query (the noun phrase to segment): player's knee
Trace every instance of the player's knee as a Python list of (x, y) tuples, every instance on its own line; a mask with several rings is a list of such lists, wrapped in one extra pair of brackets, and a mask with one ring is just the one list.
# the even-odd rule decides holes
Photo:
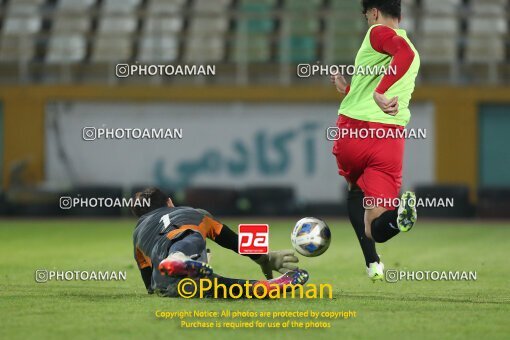
[(206, 246), (206, 242), (205, 240), (200, 233), (196, 232), (191, 235), (189, 241), (192, 243), (193, 247), (190, 247), (194, 249), (193, 252), (196, 254), (200, 254), (205, 250)]
[(365, 210), (364, 220), (365, 230), (365, 236), (370, 239), (372, 239), (371, 228), (371, 219), (369, 214), (368, 211)]
[(362, 191), (360, 187), (355, 183), (348, 182), (348, 190), (351, 191)]

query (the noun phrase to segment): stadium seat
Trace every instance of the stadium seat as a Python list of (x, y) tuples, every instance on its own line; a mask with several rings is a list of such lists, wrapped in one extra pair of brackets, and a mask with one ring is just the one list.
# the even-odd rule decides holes
[(506, 8), (505, 8), (508, 4), (508, 0), (470, 0), (470, 9), (473, 14), (477, 16), (480, 15), (491, 15), (502, 16), (506, 12)]
[[(332, 0), (4, 0), (0, 37), (0, 61), (7, 62), (39, 59), (45, 52), (46, 60), (76, 62), (84, 61), (90, 51), (90, 62), (110, 62), (140, 58), (145, 61), (153, 60), (165, 61), (222, 61), (259, 63), (271, 62), (273, 58), (285, 62), (315, 62), (319, 58), (325, 62), (352, 63), (367, 27), (362, 17), (359, 1)], [(492, 74), (499, 74), (501, 63), (508, 59), (508, 0), (402, 0), (403, 21), (400, 26), (410, 34), (422, 57), (425, 75), (428, 69), (449, 67), (453, 78), (461, 69), (453, 67), (461, 57), (470, 66), (487, 66), (470, 64), (488, 64), (493, 70)], [(77, 50), (64, 46), (64, 41), (71, 43)], [(71, 53), (62, 55), (67, 48)], [(186, 39), (179, 38), (184, 32)], [(98, 11), (99, 17), (92, 17)]]
[(488, 36), (486, 37), (471, 37), (467, 40), (466, 53), (466, 61), (472, 63), (482, 63), (501, 62), (505, 60), (505, 44), (504, 40), (500, 37), (494, 36)]
[(59, 0), (57, 4), (57, 9), (58, 11), (67, 12), (80, 12), (85, 11), (95, 5), (96, 1), (97, 0)]
[(214, 17), (200, 16), (196, 15), (191, 21), (189, 30), (192, 35), (207, 35), (217, 33), (224, 33), (228, 30), (229, 22), (228, 17)]
[(454, 16), (458, 14), (459, 8), (463, 0), (422, 0), (422, 9), (425, 13), (430, 14), (445, 14), (449, 15)]
[(461, 26), (458, 14), (461, 4), (461, 0), (423, 0), (421, 4), (422, 6), (422, 15), (420, 23), (421, 28), (419, 36), (415, 40), (415, 44), (420, 52), (421, 59), (424, 63), (437, 64), (445, 64), (452, 65), (458, 58), (458, 48), (457, 43), (459, 40), (459, 34)]
[(353, 63), (357, 52), (361, 44), (364, 35), (368, 28), (366, 22), (362, 20), (362, 16), (359, 3), (348, 1), (332, 1), (330, 5), (331, 9), (325, 18), (325, 27), (324, 38), (327, 43), (323, 44), (323, 49), (324, 61), (327, 63)]
[(149, 14), (158, 16), (163, 15), (174, 14), (179, 13), (182, 9), (187, 0), (149, 0), (147, 5), (147, 9)]
[(428, 36), (434, 35), (441, 36), (450, 35), (454, 36), (458, 34), (459, 30), (459, 25), (458, 21), (454, 18), (429, 17), (425, 17), (422, 22), (422, 33)]
[(256, 62), (266, 62), (270, 60), (271, 56), (270, 40), (268, 36), (264, 35), (251, 35), (247, 41), (247, 39), (239, 38), (234, 41), (233, 46), (231, 52), (231, 61), (236, 62), (246, 61), (251, 63)]
[(402, 3), (402, 20), (400, 23), (400, 28), (404, 29), (409, 34), (407, 35), (412, 35), (416, 30), (416, 18), (414, 12), (415, 8), (415, 4), (414, 0), (403, 0)]
[(179, 42), (176, 34), (182, 31), (184, 24), (184, 17), (179, 14), (186, 2), (185, 0), (151, 0), (148, 4), (148, 15), (145, 19), (142, 25), (142, 35), (140, 39), (137, 60), (148, 63), (151, 62), (172, 62), (176, 61), (179, 55)]
[(101, 14), (98, 24), (97, 34), (92, 43), (91, 61), (96, 62), (117, 62), (129, 60), (132, 56), (133, 48), (132, 34), (136, 31), (138, 23), (136, 12), (137, 7), (141, 4), (142, 0), (103, 0), (101, 8)]
[(185, 48), (184, 55), (184, 60), (187, 62), (218, 62), (224, 59), (225, 52), (224, 49), (224, 45), (225, 43), (223, 37), (217, 36), (196, 36), (189, 39)]
[(184, 16), (180, 14), (180, 12), (185, 4), (185, 0), (152, 0), (147, 4), (148, 14), (144, 19), (142, 25), (142, 32), (145, 34), (170, 34), (172, 35), (179, 32), (183, 29), (184, 21)]
[(58, 0), (56, 6), (51, 29), (52, 35), (49, 40), (47, 51), (46, 60), (49, 63), (71, 62), (74, 63), (83, 61), (86, 55), (87, 44), (85, 35), (91, 28), (92, 23), (90, 15), (87, 12), (92, 6), (96, 4), (96, 0)]
[(104, 34), (129, 34), (133, 33), (136, 29), (137, 25), (137, 20), (135, 16), (126, 16), (128, 15), (120, 17), (118, 16), (101, 16), (99, 23), (98, 32)]
[(468, 31), (469, 35), (478, 35), (493, 36), (502, 35), (507, 33), (508, 24), (504, 16), (498, 16), (500, 17), (484, 18), (473, 18), (469, 20), (468, 27)]
[(53, 32), (72, 33), (85, 33), (89, 31), (91, 26), (91, 21), (89, 16), (83, 15), (77, 15), (70, 17), (63, 14), (59, 14), (55, 16), (53, 21), (52, 28)]
[(177, 37), (170, 35), (159, 36), (143, 35), (139, 45), (138, 60), (142, 62), (172, 62), (177, 60), (179, 53), (179, 42)]
[(159, 33), (164, 34), (172, 34), (177, 33), (181, 31), (183, 27), (183, 19), (179, 17), (167, 17), (169, 18), (162, 17), (150, 16), (144, 20), (142, 31), (147, 34), (155, 34)]
[(285, 10), (288, 11), (305, 11), (316, 10), (320, 9), (321, 5), (323, 4), (323, 0), (285, 0), (284, 5)]
[(422, 36), (417, 39), (415, 43), (417, 48), (420, 53), (420, 57), (422, 62), (435, 64), (448, 63), (453, 63), (458, 59), (457, 50), (456, 40), (450, 36), (446, 36), (442, 37), (438, 36), (434, 36), (430, 37), (426, 36)]
[(2, 31), (3, 35), (26, 34), (33, 34), (37, 32), (41, 29), (42, 21), (39, 11), (39, 4), (35, 3), (27, 3), (23, 2), (19, 3), (15, 2), (10, 2), (7, 9), (6, 16), (4, 20)]
[(352, 18), (352, 16), (346, 17), (340, 14), (332, 14), (326, 18), (326, 36), (339, 36), (343, 39), (351, 37), (354, 35), (358, 35), (361, 36), (366, 33), (368, 28), (365, 22), (357, 18)]
[[(460, 23), (457, 18), (454, 10), (459, 3), (455, 0), (450, 0), (443, 4), (443, 8), (438, 12), (433, 9), (432, 4), (438, 5), (437, 0), (428, 0), (425, 14), (421, 21), (421, 35), (414, 41), (420, 53), (422, 61), (426, 63), (437, 64), (451, 64), (458, 60), (458, 48), (457, 44), (460, 28)], [(441, 13), (439, 16), (433, 13)], [(451, 14), (451, 16), (445, 16), (445, 14)]]
[(86, 55), (87, 44), (86, 39), (86, 34), (91, 28), (92, 22), (90, 16), (85, 12), (96, 2), (91, 0), (80, 1), (66, 0), (60, 0), (57, 5), (51, 28), (52, 35), (50, 38), (47, 51), (46, 60), (49, 63), (75, 63), (83, 61)]
[(240, 0), (240, 8), (243, 10), (250, 10), (269, 9), (274, 8), (277, 4), (278, 0)]
[(35, 51), (35, 45), (34, 38), (30, 36), (26, 36), (14, 35), (8, 36), (6, 35), (0, 38), (0, 61), (5, 62), (11, 62), (28, 61), (34, 58)]
[(281, 29), (283, 34), (293, 35), (298, 34), (306, 35), (307, 34), (316, 34), (320, 29), (320, 22), (316, 17), (312, 16), (311, 17), (299, 15), (285, 15), (281, 21), (282, 27)]
[[(37, 5), (39, 6), (44, 4), (48, 0), (13, 0), (9, 1), (13, 4), (15, 3), (18, 5), (24, 5), (26, 4)], [(9, 2), (8, 0), (7, 2)]]
[(106, 36), (97, 36), (94, 40), (94, 44), (92, 50), (91, 61), (96, 62), (117, 62), (126, 61), (130, 59), (132, 54), (132, 40), (129, 36), (120, 37), (116, 36), (112, 37)]
[(223, 14), (227, 8), (232, 4), (232, 0), (194, 0), (192, 4), (194, 4), (192, 8), (194, 13), (204, 14), (203, 13), (209, 14), (214, 13), (219, 14)]
[(86, 40), (84, 36), (76, 34), (54, 34), (50, 39), (46, 60), (49, 63), (73, 63), (83, 61), (86, 54)]
[(237, 22), (238, 31), (257, 34), (262, 33), (269, 33), (273, 31), (275, 27), (275, 22), (272, 16), (271, 12), (276, 4), (276, 0), (243, 0), (240, 2), (239, 9), (242, 13)]
[(103, 0), (102, 11), (105, 14), (132, 14), (140, 4), (142, 0)]
[(465, 58), (468, 63), (497, 63), (505, 60), (505, 39), (508, 32), (508, 24), (505, 12), (506, 1), (496, 0), (488, 0), (480, 1), (473, 0), (470, 5), (470, 9), (473, 14), (468, 22), (467, 33)]
[(279, 52), (279, 57), (280, 61), (293, 63), (314, 62), (317, 60), (317, 42), (315, 37), (311, 36), (291, 36), (293, 37), (284, 38), (282, 39)]
[(271, 40), (270, 33), (275, 29), (275, 21), (271, 19), (271, 7), (276, 3), (269, 1), (263, 1), (259, 3), (253, 3), (245, 1), (240, 4), (242, 10), (247, 11), (236, 21), (236, 36), (235, 40), (231, 45), (230, 56), (230, 60), (234, 62), (268, 62), (271, 58)]
[(357, 1), (334, 0), (333, 0), (330, 0), (330, 7), (334, 10), (339, 10), (346, 11), (352, 13), (356, 12), (357, 14), (361, 15), (361, 10), (360, 3)]
[(329, 64), (335, 63), (346, 64), (346, 65), (353, 64), (357, 53), (359, 48), (361, 44), (361, 39), (352, 39), (354, 38), (343, 40), (340, 36), (339, 38), (331, 40), (330, 39), (331, 43), (325, 44), (324, 51), (324, 61)]
[(255, 34), (266, 33), (270, 33), (274, 30), (275, 26), (275, 21), (271, 19), (263, 19), (246, 18), (238, 20), (237, 25), (238, 31), (250, 33)]
[(188, 38), (185, 45), (184, 56), (185, 60), (189, 62), (217, 62), (223, 60), (225, 55), (225, 40), (224, 35), (227, 31), (229, 27), (229, 19), (225, 14), (226, 9), (230, 6), (232, 0), (195, 0), (192, 4), (193, 16), (190, 22)]

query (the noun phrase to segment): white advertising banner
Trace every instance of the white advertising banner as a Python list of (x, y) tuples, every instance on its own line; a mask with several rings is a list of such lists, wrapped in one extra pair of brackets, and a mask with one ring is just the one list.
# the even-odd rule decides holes
[[(192, 186), (239, 188), (250, 186), (292, 186), (301, 201), (336, 201), (344, 196), (344, 181), (338, 174), (334, 157), (331, 153), (333, 143), (326, 138), (327, 127), (335, 126), (337, 105), (333, 103), (323, 104), (305, 104), (187, 103), (153, 102), (149, 103), (131, 102), (54, 102), (47, 105), (46, 120), (45, 171), (47, 181), (62, 184), (121, 185), (127, 187), (142, 184), (151, 184), (177, 190)], [(419, 104), (413, 107), (413, 127), (427, 130), (427, 140), (411, 140), (407, 142), (404, 185), (409, 188), (418, 183), (434, 181), (433, 105)]]

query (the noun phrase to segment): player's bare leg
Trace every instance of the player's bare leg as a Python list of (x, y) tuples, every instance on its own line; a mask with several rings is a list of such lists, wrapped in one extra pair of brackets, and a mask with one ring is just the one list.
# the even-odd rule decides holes
[(365, 233), (367, 237), (373, 240), (371, 226), (374, 220), (378, 218), (384, 213), (388, 210), (383, 207), (373, 207), (375, 208), (365, 210), (365, 214), (364, 218), (365, 224)]

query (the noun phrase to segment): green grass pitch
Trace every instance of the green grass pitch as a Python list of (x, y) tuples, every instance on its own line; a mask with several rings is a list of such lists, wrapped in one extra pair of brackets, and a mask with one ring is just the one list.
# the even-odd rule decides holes
[[(507, 250), (510, 238), (510, 223), (491, 224), (482, 222), (420, 222), (409, 234), (402, 234), (378, 248), (386, 267), (410, 270), (457, 270), (477, 271), (477, 282), (427, 282), (371, 283), (366, 276), (361, 253), (353, 231), (346, 220), (328, 220), (333, 235), (330, 249), (318, 258), (301, 258), (301, 266), (311, 273), (310, 283), (331, 283), (334, 288), (334, 298), (319, 300), (238, 300), (234, 301), (170, 299), (147, 295), (132, 256), (131, 236), (134, 220), (1, 220), (0, 225), (1, 252), (0, 265), (0, 339), (79, 339), (83, 338), (112, 339), (206, 339), (216, 335), (218, 339), (296, 339), (304, 336), (316, 339), (350, 338), (359, 339), (423, 339), (509, 338), (510, 291)], [(299, 310), (332, 311), (352, 310), (357, 312), (357, 318), (333, 320), (329, 329), (314, 329), (307, 331), (300, 329), (218, 329), (213, 331), (204, 329), (182, 329), (178, 320), (162, 320), (155, 317), (155, 311), (188, 311), (199, 310), (218, 311), (226, 309), (248, 311), (295, 311)], [(33, 278), (36, 269), (63, 270), (102, 270), (127, 271), (127, 281), (107, 282), (55, 281), (39, 284)], [(232, 277), (261, 278), (259, 267), (248, 260), (208, 242), (212, 252), (212, 265), (217, 273)], [(290, 248), (290, 230), (294, 220), (269, 219), (226, 219), (227, 224), (263, 222), (271, 224), (270, 249)]]

